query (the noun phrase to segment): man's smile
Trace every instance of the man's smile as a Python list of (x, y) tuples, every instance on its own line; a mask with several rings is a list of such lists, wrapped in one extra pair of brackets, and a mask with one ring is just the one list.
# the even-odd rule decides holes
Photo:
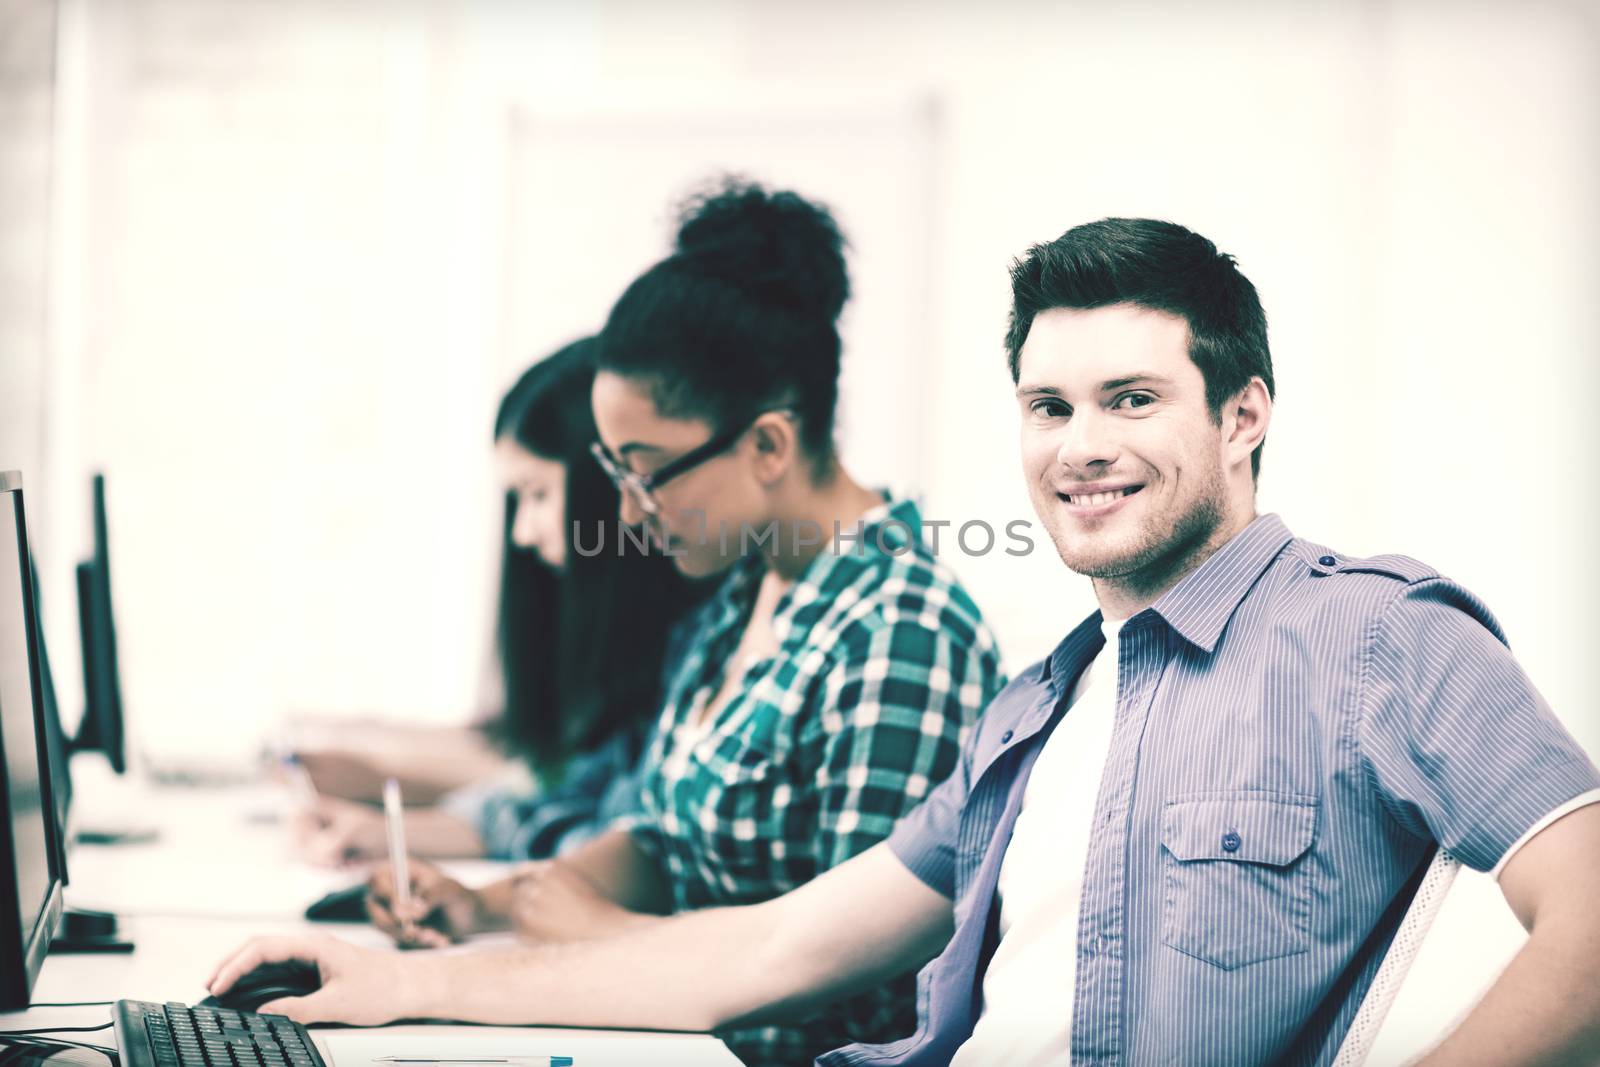
[(1119, 508), (1127, 498), (1137, 493), (1144, 487), (1142, 483), (1113, 483), (1105, 482), (1064, 487), (1055, 494), (1067, 507), (1069, 513), (1081, 517), (1096, 517), (1110, 513)]

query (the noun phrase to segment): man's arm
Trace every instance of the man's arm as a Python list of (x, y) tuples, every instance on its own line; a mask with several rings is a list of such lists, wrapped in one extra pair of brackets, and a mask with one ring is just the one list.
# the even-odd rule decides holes
[(1600, 771), (1563, 726), (1505, 645), (1497, 622), (1475, 595), (1445, 578), (1411, 581), (1385, 606), (1371, 632), (1364, 663), (1359, 740), (1360, 754), (1378, 799), (1398, 825), (1415, 836), (1430, 838), (1468, 867), (1485, 871), (1498, 869), (1503, 893), (1532, 936), (1476, 1008), (1425, 1062), (1436, 1064), (1594, 1063), (1580, 1051), (1600, 1040), (1600, 928), (1586, 911), (1600, 887), (1600, 809), (1583, 806), (1545, 825), (1546, 817), (1600, 788)]
[(1500, 876), (1501, 889), (1516, 916), (1530, 933), (1528, 941), (1462, 1024), (1422, 1061), (1419, 1067), (1481, 1064), (1496, 1067), (1541, 1064), (1592, 1064), (1600, 1061), (1600, 914), (1593, 902), (1600, 898), (1600, 804), (1591, 804), (1567, 814), (1535, 835), (1507, 863)]
[(273, 1002), (258, 1009), (306, 1022), (344, 1022), (371, 1025), (407, 1017), (450, 1018), (469, 1022), (711, 1030), (741, 1019), (798, 1013), (808, 1005), (830, 1001), (916, 967), (936, 953), (948, 939), (953, 925), (951, 901), (914, 876), (885, 845), (879, 845), (781, 897), (755, 905), (695, 911), (598, 941), (456, 954), (400, 954), (360, 949), (326, 936), (260, 938), (248, 943), (220, 966), (207, 986), (219, 994), (261, 963), (296, 959), (317, 963), (324, 985), (313, 995)]

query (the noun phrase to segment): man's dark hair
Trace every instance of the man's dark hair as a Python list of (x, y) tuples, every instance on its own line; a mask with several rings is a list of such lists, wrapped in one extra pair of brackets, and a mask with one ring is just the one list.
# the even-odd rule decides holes
[[(1054, 241), (1033, 246), (1011, 266), (1013, 301), (1006, 343), (1013, 382), (1019, 378), (1020, 352), (1037, 314), (1055, 308), (1092, 309), (1124, 303), (1176, 315), (1187, 321), (1190, 336), (1189, 355), (1203, 375), (1210, 412), (1219, 422), (1224, 404), (1258, 375), (1271, 396), (1275, 391), (1265, 316), (1254, 285), (1239, 271), (1233, 257), (1219, 252), (1213, 242), (1175, 223), (1149, 219), (1109, 218), (1072, 228)], [(1258, 478), (1264, 441), (1252, 454), (1252, 475)]]

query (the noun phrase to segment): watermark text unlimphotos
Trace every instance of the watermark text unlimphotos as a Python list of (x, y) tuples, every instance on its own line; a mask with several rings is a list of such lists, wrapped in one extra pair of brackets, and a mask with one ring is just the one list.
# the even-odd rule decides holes
[(827, 550), (837, 555), (865, 556), (869, 545), (886, 554), (897, 556), (911, 552), (919, 540), (935, 556), (954, 550), (966, 556), (983, 557), (999, 550), (1010, 556), (1027, 556), (1035, 549), (1031, 520), (1015, 519), (997, 526), (979, 518), (957, 523), (950, 520), (921, 519), (917, 524), (891, 517), (869, 524), (861, 519), (850, 525), (835, 521), (829, 529), (814, 520), (772, 521), (762, 524), (716, 522), (714, 530), (703, 510), (680, 513), (689, 529), (674, 529), (666, 545), (656, 544), (644, 528), (617, 523), (572, 521), (572, 550), (589, 559), (609, 551), (618, 555), (656, 550), (669, 557), (683, 557), (691, 547), (715, 547), (721, 555), (744, 555), (756, 550), (776, 556), (788, 555), (808, 557)]

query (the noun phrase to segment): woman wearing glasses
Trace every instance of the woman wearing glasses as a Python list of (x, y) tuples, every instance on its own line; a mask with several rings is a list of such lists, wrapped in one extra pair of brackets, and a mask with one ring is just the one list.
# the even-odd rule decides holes
[[(480, 749), (510, 756), (495, 780), (460, 789), (436, 805), (410, 808), (405, 819), (408, 848), (422, 856), (542, 859), (574, 848), (599, 832), (634, 799), (617, 784), (633, 770), (660, 705), (669, 628), (703, 595), (664, 561), (626, 545), (593, 555), (574, 551), (571, 530), (615, 520), (619, 494), (588, 453), (596, 433), (588, 401), (594, 376), (594, 339), (574, 342), (526, 371), (502, 399), (494, 425), (495, 460), (506, 495), (497, 631), (501, 712), (485, 726), (467, 731)], [(383, 814), (372, 805), (325, 795), (296, 822), (300, 852), (314, 862), (335, 863), (381, 858), (387, 847)], [(420, 734), (406, 749), (414, 766), (453, 762), (464, 741), (445, 746), (437, 730)], [(302, 760), (315, 771), (336, 758), (373, 764), (368, 777), (399, 773), (394, 759), (381, 766), (358, 747), (350, 751), (303, 753)], [(494, 765), (481, 758), (472, 765), (479, 772)], [(441, 779), (451, 768), (434, 766), (431, 774)]]
[[(722, 575), (669, 691), (642, 773), (642, 814), (563, 860), (473, 893), (425, 871), (416, 915), (432, 911), (437, 928), (421, 936), (434, 943), (497, 923), (545, 941), (595, 936), (681, 911), (774, 898), (880, 841), (956, 764), (960, 736), (1003, 682), (995, 643), (972, 600), (920, 541), (917, 509), (866, 489), (842, 466), (832, 441), (841, 357), (836, 321), (848, 294), (841, 235), (828, 212), (794, 195), (734, 184), (690, 205), (673, 252), (633, 282), (618, 301), (600, 338), (593, 396), (597, 460), (622, 490), (621, 520), (643, 525), (685, 576)], [(843, 1042), (895, 1039), (915, 1025), (913, 976), (905, 975), (871, 994), (831, 1005), (794, 1024), (725, 1033), (731, 1048), (751, 1064), (803, 1063)]]

